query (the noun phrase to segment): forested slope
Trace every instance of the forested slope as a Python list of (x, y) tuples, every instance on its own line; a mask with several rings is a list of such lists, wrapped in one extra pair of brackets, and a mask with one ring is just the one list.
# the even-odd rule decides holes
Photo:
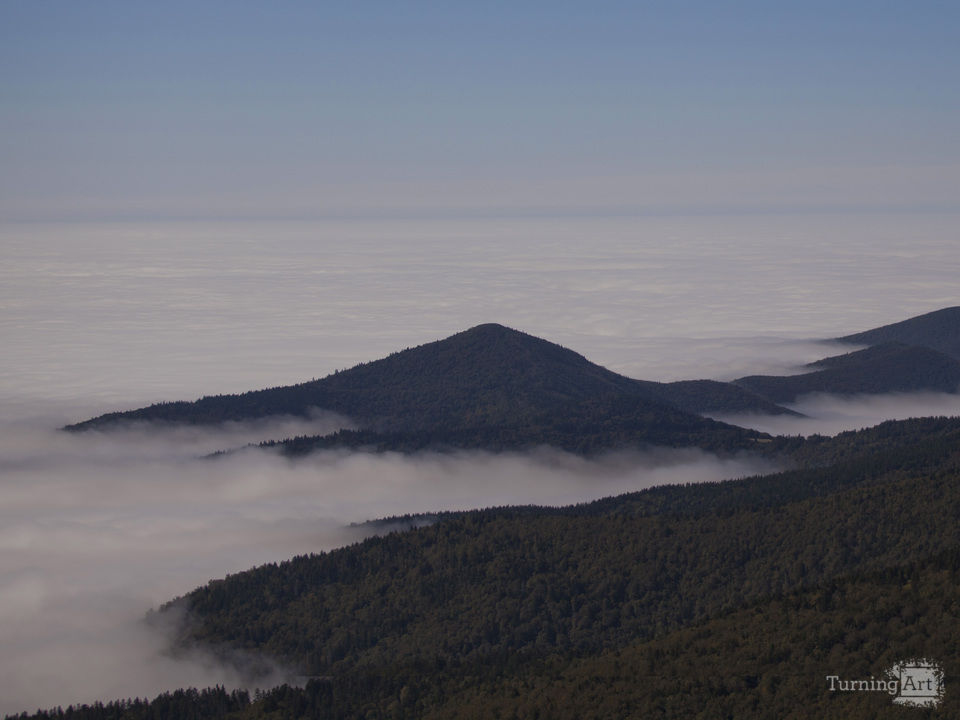
[(802, 395), (812, 393), (824, 393), (844, 395), (926, 391), (956, 393), (960, 387), (960, 360), (930, 348), (893, 343), (885, 343), (854, 352), (823, 359), (808, 365), (812, 372), (789, 376), (750, 376), (738, 379), (734, 383), (774, 402), (792, 402)]
[[(333, 553), (299, 558), (216, 581), (177, 602), (190, 608), (195, 622), (184, 628), (183, 641), (263, 650), (297, 666), (303, 673), (361, 685), (367, 702), (381, 692), (385, 702), (406, 687), (420, 687), (429, 696), (444, 687), (494, 681), (549, 658), (597, 658), (701, 624), (769, 598), (833, 584), (848, 575), (880, 571), (960, 547), (960, 442), (960, 421), (943, 419), (886, 423), (882, 428), (819, 440), (820, 450), (805, 449), (811, 462), (831, 464), (763, 477), (710, 485), (659, 489), (570, 508), (506, 508), (449, 515), (431, 526), (374, 539)], [(441, 700), (439, 694), (418, 712)]]
[(932, 348), (960, 360), (960, 305), (938, 310), (895, 323), (838, 338), (837, 341), (854, 344), (871, 345), (893, 342)]
[[(313, 677), (304, 688), (281, 687), (230, 710), (206, 709), (196, 717), (292, 718), (499, 717), (894, 717), (889, 698), (874, 694), (829, 694), (824, 676), (856, 677), (879, 672), (906, 654), (940, 658), (955, 679), (960, 593), (957, 582), (960, 539), (960, 420), (943, 418), (895, 422), (830, 438), (780, 440), (802, 467), (773, 475), (712, 484), (660, 488), (567, 508), (498, 508), (440, 515), (432, 525), (375, 538), (335, 551), (265, 566), (210, 583), (169, 605), (190, 611), (178, 643), (262, 651)], [(144, 717), (117, 707), (84, 718)], [(948, 693), (945, 708), (956, 707), (956, 696)]]
[(211, 396), (192, 402), (163, 403), (132, 411), (112, 413), (69, 426), (66, 430), (108, 429), (124, 422), (143, 421), (194, 424), (205, 424), (282, 415), (305, 416), (320, 408), (349, 417), (361, 430), (322, 437), (299, 438), (282, 446), (290, 455), (333, 447), (368, 447), (404, 451), (444, 447), (477, 448), (495, 451), (549, 444), (576, 452), (654, 445), (696, 446), (714, 450), (747, 448), (758, 433), (733, 427), (699, 416), (706, 409), (721, 411), (789, 412), (749, 391), (730, 384), (702, 381), (680, 384), (664, 384), (631, 379), (610, 371), (559, 345), (496, 324), (488, 324), (308, 383), (231, 395)]

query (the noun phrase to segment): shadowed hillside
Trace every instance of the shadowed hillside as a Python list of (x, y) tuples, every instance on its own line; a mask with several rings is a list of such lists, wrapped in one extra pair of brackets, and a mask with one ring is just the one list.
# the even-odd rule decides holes
[[(245, 707), (203, 710), (196, 717), (276, 718), (431, 717), (807, 717), (812, 707), (818, 716), (853, 718), (899, 717), (888, 695), (829, 694), (825, 675), (869, 676), (908, 656), (941, 658), (955, 678), (958, 534), (955, 518), (960, 509), (960, 419), (892, 421), (873, 429), (799, 442), (811, 467), (781, 474), (704, 485), (664, 487), (568, 508), (505, 508), (443, 514), (431, 525), (368, 540), (340, 550), (264, 566), (209, 583), (168, 606), (190, 610), (180, 643), (266, 651), (314, 678), (303, 688), (282, 687), (257, 696)], [(116, 708), (92, 708), (87, 718), (139, 717)], [(944, 711), (957, 705), (950, 695)]]
[(688, 380), (668, 383), (650, 383), (652, 392), (678, 407), (688, 411), (701, 414), (746, 413), (801, 416), (801, 414), (778, 405), (750, 390), (732, 383), (709, 380)]
[(886, 343), (857, 351), (820, 360), (808, 365), (814, 372), (790, 376), (750, 376), (738, 379), (734, 383), (774, 402), (792, 402), (800, 395), (817, 392), (843, 395), (927, 391), (955, 393), (960, 387), (960, 361), (930, 348), (893, 343)]
[(706, 381), (666, 384), (633, 380), (608, 370), (559, 345), (495, 324), (488, 324), (308, 383), (231, 395), (205, 397), (193, 402), (162, 403), (130, 412), (112, 413), (70, 426), (66, 430), (106, 429), (128, 420), (199, 424), (285, 415), (306, 416), (315, 409), (330, 410), (350, 418), (361, 427), (358, 432), (342, 432), (331, 436), (294, 439), (283, 446), (295, 454), (326, 447), (369, 447), (407, 451), (442, 446), (495, 450), (520, 448), (541, 444), (586, 451), (650, 444), (693, 445), (715, 449), (747, 447), (757, 434), (705, 419), (696, 413), (708, 410), (725, 411), (788, 412), (747, 390), (729, 384)]
[(935, 311), (892, 324), (835, 339), (840, 342), (869, 345), (874, 345), (891, 342), (928, 347), (949, 355), (960, 361), (960, 305)]

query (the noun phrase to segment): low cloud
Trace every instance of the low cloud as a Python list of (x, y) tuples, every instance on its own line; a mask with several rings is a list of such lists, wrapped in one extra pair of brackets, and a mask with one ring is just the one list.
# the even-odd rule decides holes
[[(208, 451), (303, 429), (303, 421), (228, 425), (213, 429), (131, 426), (115, 433), (64, 433), (49, 416), (42, 421), (0, 420), (0, 647), (0, 713), (131, 696), (151, 696), (171, 688), (221, 683), (231, 688), (247, 683), (240, 673), (199, 652), (175, 659), (164, 652), (169, 639), (162, 629), (141, 622), (148, 610), (215, 577), (304, 553), (322, 551), (358, 541), (377, 529), (359, 522), (391, 515), (513, 504), (567, 504), (668, 483), (709, 481), (758, 473), (770, 467), (748, 458), (721, 460), (698, 450), (662, 450), (646, 453), (617, 453), (592, 461), (550, 449), (514, 454), (461, 453), (411, 456), (327, 452), (294, 461), (253, 447), (213, 461), (198, 458)], [(343, 419), (320, 416), (311, 421), (313, 428), (339, 426)], [(257, 681), (264, 686), (283, 677), (278, 668), (273, 676)]]
[[(774, 336), (759, 337), (706, 338), (645, 338), (633, 342), (636, 346), (632, 353), (620, 350), (614, 362), (607, 364), (610, 369), (634, 378), (667, 382), (694, 379), (710, 379), (728, 381), (750, 375), (794, 375), (813, 371), (805, 364), (830, 356), (849, 352), (860, 347), (826, 341)], [(603, 345), (598, 341), (594, 341), (594, 345)]]
[[(304, 553), (324, 551), (360, 540), (384, 527), (362, 524), (367, 520), (386, 516), (513, 504), (564, 505), (664, 484), (705, 482), (774, 470), (770, 464), (746, 457), (721, 459), (693, 448), (614, 453), (590, 460), (548, 448), (525, 453), (430, 453), (417, 455), (324, 452), (293, 461), (271, 451), (249, 448), (212, 461), (200, 457), (218, 448), (242, 446), (259, 438), (328, 431), (348, 423), (342, 418), (326, 415), (199, 428), (132, 425), (113, 432), (64, 433), (55, 429), (65, 421), (53, 411), (25, 421), (18, 411), (0, 420), (0, 647), (0, 713), (131, 696), (151, 696), (175, 687), (219, 684), (234, 688), (251, 683), (241, 672), (200, 651), (172, 658), (166, 651), (170, 639), (163, 627), (143, 623), (146, 611), (213, 578)], [(960, 415), (960, 395), (924, 393), (858, 397), (806, 396), (792, 406), (809, 417), (725, 417), (729, 421), (771, 432), (791, 434), (832, 433), (876, 424), (886, 419), (935, 414)], [(277, 667), (256, 682), (263, 687), (284, 679), (286, 671)]]
[(801, 396), (796, 402), (785, 406), (804, 414), (805, 417), (761, 415), (730, 415), (716, 416), (719, 420), (773, 434), (809, 436), (813, 434), (834, 435), (840, 432), (871, 427), (888, 420), (935, 416), (960, 416), (960, 394), (936, 393), (895, 393), (880, 395), (842, 396), (818, 393)]

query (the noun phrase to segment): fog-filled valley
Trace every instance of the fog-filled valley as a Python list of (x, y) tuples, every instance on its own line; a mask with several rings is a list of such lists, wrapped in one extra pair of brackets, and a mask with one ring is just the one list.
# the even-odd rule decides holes
[[(419, 228), (431, 241), (413, 240), (409, 220), (391, 244), (385, 225), (276, 228), (285, 241), (269, 254), (255, 252), (256, 238), (219, 227), (149, 226), (158, 243), (150, 252), (130, 244), (131, 229), (8, 228), (2, 319), (7, 352), (1, 377), (4, 396), (0, 456), (0, 643), (8, 651), (0, 664), (0, 713), (155, 693), (186, 686), (274, 684), (297, 672), (280, 666), (252, 681), (201, 650), (173, 657), (165, 627), (141, 622), (149, 610), (210, 580), (268, 562), (347, 545), (397, 526), (362, 525), (368, 519), (508, 505), (568, 505), (655, 486), (706, 482), (768, 473), (784, 467), (778, 459), (743, 452), (721, 457), (693, 448), (627, 449), (587, 458), (543, 446), (521, 452), (449, 451), (406, 454), (330, 451), (295, 459), (244, 445), (353, 427), (354, 421), (319, 409), (309, 418), (284, 417), (199, 427), (143, 423), (102, 431), (64, 433), (60, 427), (112, 410), (305, 381), (488, 321), (504, 322), (562, 344), (631, 378), (662, 381), (806, 372), (805, 363), (850, 350), (824, 340), (951, 304), (953, 260), (931, 229), (927, 255), (919, 254), (899, 272), (932, 279), (921, 294), (876, 293), (868, 304), (858, 295), (861, 285), (883, 286), (882, 263), (862, 267), (856, 285), (817, 279), (826, 267), (846, 262), (826, 247), (750, 287), (709, 274), (716, 255), (692, 267), (679, 261), (707, 243), (690, 234), (685, 252), (666, 256), (652, 241), (670, 222), (597, 224), (610, 237), (650, 237), (649, 244), (612, 240), (573, 261), (543, 261), (551, 232), (571, 248), (591, 224), (520, 223), (535, 238), (505, 262), (494, 257), (505, 240), (496, 236), (470, 246), (442, 243), (451, 226), (426, 223)], [(716, 416), (722, 420), (780, 435), (833, 434), (894, 418), (960, 414), (960, 396), (942, 393), (901, 393), (878, 396), (806, 396), (787, 406), (804, 416)], [(757, 240), (725, 247), (730, 268), (762, 251), (761, 229), (746, 219), (740, 229)], [(373, 236), (346, 253), (335, 240), (360, 231)], [(873, 245), (876, 255), (899, 253), (894, 232), (888, 245)], [(393, 297), (428, 310), (410, 318)], [(490, 233), (495, 226), (486, 220), (470, 226), (473, 234)], [(256, 298), (267, 291), (285, 295), (264, 306)], [(550, 309), (559, 303), (570, 313), (557, 319)], [(686, 219), (674, 230), (688, 232), (697, 225)], [(231, 448), (239, 451), (212, 459), (203, 456)], [(178, 258), (190, 237), (189, 262)], [(407, 242), (401, 263), (395, 242)], [(656, 273), (656, 284), (635, 281)]]
[(8, 419), (4, 426), (0, 584), (0, 643), (8, 650), (2, 663), (1, 712), (132, 695), (152, 696), (166, 689), (191, 685), (238, 684), (236, 674), (202, 658), (175, 661), (162, 655), (168, 639), (140, 623), (147, 610), (214, 577), (307, 552), (318, 552), (354, 542), (377, 529), (349, 525), (384, 516), (511, 504), (568, 504), (670, 482), (697, 482), (752, 474), (771, 468), (770, 463), (740, 459), (720, 460), (698, 451), (667, 450), (647, 455), (627, 453), (590, 461), (546, 449), (528, 456), (483, 454), (403, 456), (331, 453), (291, 462), (266, 451), (249, 450), (219, 461), (197, 459), (197, 454), (229, 439), (229, 432), (166, 431), (147, 427), (99, 436), (69, 436), (49, 428), (23, 427)]
[[(431, 453), (416, 455), (327, 452), (292, 461), (253, 447), (219, 459), (204, 459), (202, 454), (257, 438), (326, 430), (341, 423), (330, 419), (251, 424), (209, 429), (137, 426), (112, 432), (71, 435), (43, 425), (6, 417), (3, 428), (0, 544), (4, 549), (0, 578), (3, 620), (0, 641), (9, 650), (3, 661), (2, 712), (124, 696), (151, 696), (173, 687), (222, 684), (232, 687), (290, 680), (287, 669), (253, 681), (201, 652), (175, 659), (165, 655), (169, 640), (162, 627), (147, 627), (141, 622), (147, 610), (212, 578), (261, 564), (353, 543), (382, 528), (361, 525), (364, 521), (388, 516), (506, 505), (566, 505), (665, 484), (715, 481), (777, 470), (777, 463), (747, 455), (722, 459), (695, 449), (614, 453), (590, 460), (547, 448), (527, 453)], [(835, 432), (932, 409), (937, 414), (960, 414), (956, 395), (824, 401), (823, 397), (797, 407), (824, 413), (785, 421), (770, 417), (756, 425), (785, 432)]]

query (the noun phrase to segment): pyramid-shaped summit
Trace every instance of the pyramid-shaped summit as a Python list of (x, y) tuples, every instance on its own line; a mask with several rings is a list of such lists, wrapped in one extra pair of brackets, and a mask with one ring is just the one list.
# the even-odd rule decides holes
[(304, 416), (316, 408), (338, 412), (371, 429), (411, 431), (437, 427), (467, 427), (494, 423), (514, 424), (533, 414), (541, 414), (569, 403), (626, 394), (655, 402), (646, 384), (612, 372), (559, 345), (498, 324), (491, 323), (479, 325), (444, 339), (396, 352), (382, 359), (362, 364), (315, 381), (234, 395), (205, 397), (195, 402), (164, 403), (124, 413), (112, 413), (69, 427), (79, 429), (129, 420), (158, 420), (189, 423), (211, 423), (283, 414)]
[(736, 401), (769, 403), (735, 386), (698, 380), (695, 389), (631, 379), (594, 364), (581, 355), (559, 345), (498, 324), (482, 324), (444, 339), (397, 352), (308, 383), (231, 395), (205, 397), (193, 402), (163, 403), (128, 412), (104, 415), (66, 428), (70, 430), (105, 427), (132, 420), (195, 424), (254, 419), (277, 415), (308, 416), (317, 409), (336, 412), (350, 418), (358, 429), (323, 437), (298, 438), (280, 443), (288, 453), (297, 454), (330, 447), (366, 447), (405, 451), (453, 447), (498, 451), (548, 445), (578, 452), (590, 452), (647, 445), (696, 446), (711, 449), (742, 449), (750, 446), (759, 434), (711, 420), (689, 410), (690, 394), (701, 395), (702, 384), (724, 386), (725, 394), (738, 393)]

